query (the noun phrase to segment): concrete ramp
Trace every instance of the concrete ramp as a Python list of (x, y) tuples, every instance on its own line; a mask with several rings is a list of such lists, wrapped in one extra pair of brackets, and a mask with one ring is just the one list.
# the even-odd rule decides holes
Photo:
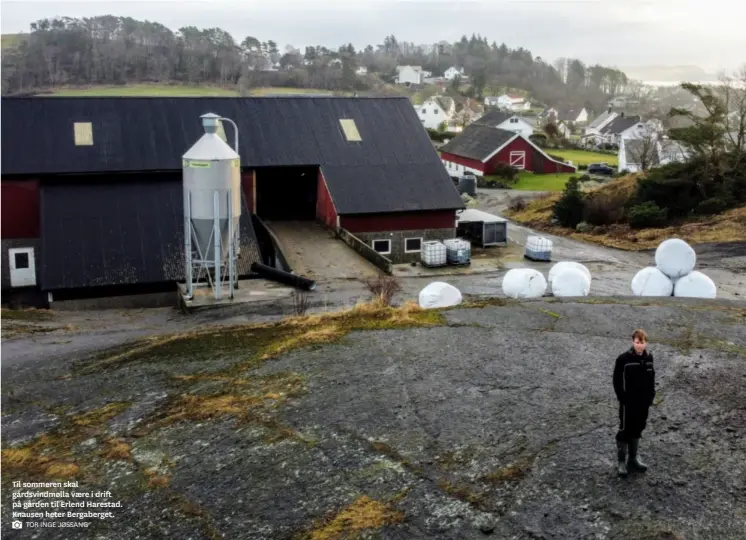
[(296, 274), (316, 280), (364, 278), (383, 274), (379, 269), (348, 246), (331, 231), (312, 221), (268, 221), (264, 223), (276, 238), (282, 252), (291, 268)]

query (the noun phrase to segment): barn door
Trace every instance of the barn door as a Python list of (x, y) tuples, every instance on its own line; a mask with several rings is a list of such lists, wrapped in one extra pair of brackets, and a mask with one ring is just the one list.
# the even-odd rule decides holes
[(510, 159), (509, 164), (513, 167), (520, 170), (525, 169), (525, 158), (526, 156), (525, 151), (510, 151)]

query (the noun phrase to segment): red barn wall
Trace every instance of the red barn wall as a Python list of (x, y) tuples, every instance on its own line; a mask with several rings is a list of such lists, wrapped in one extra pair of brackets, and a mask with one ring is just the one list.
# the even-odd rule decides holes
[(398, 213), (367, 215), (352, 215), (340, 216), (340, 226), (353, 233), (364, 232), (399, 231), (456, 228), (456, 210), (440, 210), (436, 211), (406, 212)]
[(441, 152), (441, 159), (447, 161), (453, 162), (463, 166), (468, 167), (479, 170), (484, 172), (484, 168), (485, 164), (478, 160), (463, 157), (451, 154), (446, 152)]
[(555, 162), (546, 156), (532, 145), (524, 138), (518, 137), (485, 163), (484, 174), (489, 175), (494, 173), (498, 163), (510, 164), (510, 153), (513, 151), (521, 151), (525, 152), (525, 163), (524, 170), (530, 171), (538, 174), (562, 172), (575, 172), (574, 168), (568, 165)]
[(256, 213), (255, 196), (255, 188), (256, 184), (255, 179), (255, 170), (252, 169), (241, 172), (241, 185), (247, 204), (249, 211), (254, 214)]
[(3, 180), (1, 184), (1, 235), (2, 239), (39, 238), (40, 220), (39, 183), (36, 179), (15, 181), (9, 180)]
[(318, 174), (317, 189), (316, 216), (317, 220), (323, 223), (331, 229), (337, 229), (338, 216), (324, 177), (322, 172), (319, 168)]

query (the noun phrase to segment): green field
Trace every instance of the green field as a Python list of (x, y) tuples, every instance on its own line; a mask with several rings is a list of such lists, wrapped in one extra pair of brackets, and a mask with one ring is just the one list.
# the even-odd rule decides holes
[(0, 46), (2, 49), (6, 49), (18, 46), (26, 38), (27, 34), (2, 34), (0, 37)]
[[(578, 173), (542, 174), (537, 174), (527, 171), (520, 171), (518, 180), (515, 184), (511, 185), (512, 189), (520, 191), (562, 191), (570, 177)], [(501, 178), (494, 176), (486, 176), (485, 179), (493, 179), (501, 181)]]
[(582, 150), (568, 149), (547, 149), (546, 152), (552, 155), (559, 156), (566, 160), (571, 160), (574, 166), (583, 165), (588, 165), (592, 163), (601, 163), (605, 162), (611, 166), (617, 166), (618, 163), (617, 154), (606, 154)]
[[(120, 96), (124, 97), (143, 96), (179, 97), (184, 96), (201, 96), (226, 97), (239, 96), (238, 90), (230, 88), (211, 85), (185, 85), (134, 84), (130, 85), (113, 86), (105, 85), (79, 87), (65, 87), (40, 95), (65, 97), (76, 96)], [(325, 90), (277, 87), (277, 88), (260, 87), (249, 90), (249, 95), (255, 96), (278, 95), (332, 95), (333, 92)]]

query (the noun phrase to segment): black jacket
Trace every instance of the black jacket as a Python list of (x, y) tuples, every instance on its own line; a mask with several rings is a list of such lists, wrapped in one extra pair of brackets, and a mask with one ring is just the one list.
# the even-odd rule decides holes
[(653, 402), (656, 394), (655, 385), (655, 372), (652, 353), (645, 351), (642, 355), (638, 355), (633, 348), (629, 350), (618, 357), (616, 361), (613, 376), (613, 384), (617, 398), (622, 405), (649, 407)]

